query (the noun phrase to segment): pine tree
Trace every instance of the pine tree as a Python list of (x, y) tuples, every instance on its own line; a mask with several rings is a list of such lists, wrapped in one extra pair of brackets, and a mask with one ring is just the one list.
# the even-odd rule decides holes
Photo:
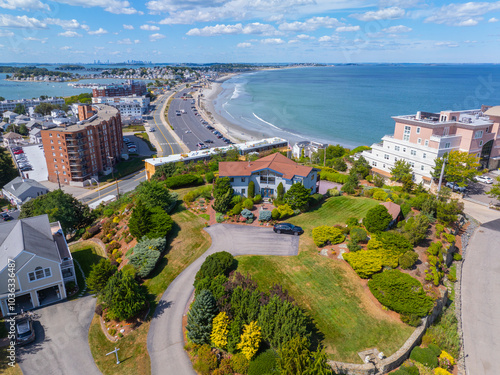
[(250, 361), (257, 352), (259, 348), (262, 336), (261, 332), (261, 328), (256, 324), (258, 323), (254, 321), (249, 324), (244, 326), (243, 330), (243, 334), (241, 336), (240, 342), (237, 346), (237, 349), (240, 349), (245, 356)]
[(117, 267), (111, 263), (108, 259), (102, 258), (99, 263), (92, 265), (91, 270), (87, 279), (86, 282), (90, 290), (97, 293), (101, 291), (105, 288), (108, 281), (113, 274), (117, 271)]
[(187, 334), (188, 338), (196, 344), (206, 344), (210, 343), (210, 336), (212, 332), (212, 322), (217, 313), (216, 302), (209, 290), (202, 290), (197, 296), (188, 314), (186, 328), (188, 332)]
[(214, 319), (212, 323), (212, 327), (211, 340), (214, 346), (221, 349), (225, 349), (227, 345), (228, 339), (229, 328), (230, 320), (225, 312), (220, 312)]
[(130, 218), (128, 224), (130, 233), (135, 237), (139, 239), (146, 235), (151, 229), (152, 224), (151, 221), (151, 212), (141, 200), (138, 200), (133, 210)]
[(228, 337), (228, 341), (227, 348), (229, 352), (233, 354), (235, 353), (237, 349), (237, 345), (239, 344), (241, 335), (242, 334), (243, 324), (240, 318), (236, 317), (231, 321), (229, 329)]
[(248, 197), (250, 198), (254, 198), (255, 194), (255, 185), (254, 181), (250, 181), (248, 187)]
[(284, 343), (279, 353), (278, 361), (278, 366), (281, 374), (306, 375), (329, 375), (333, 374), (331, 367), (327, 364), (325, 352), (322, 348), (317, 352), (311, 352), (309, 348), (311, 343), (305, 338), (297, 335), (290, 340)]
[(294, 209), (303, 209), (307, 206), (311, 192), (310, 189), (305, 188), (301, 183), (294, 183), (290, 188), (284, 195), (284, 201), (290, 205)]
[(284, 191), (284, 187), (282, 182), (280, 182), (277, 188), (277, 199), (281, 201), (282, 200), (283, 200), (285, 192)]

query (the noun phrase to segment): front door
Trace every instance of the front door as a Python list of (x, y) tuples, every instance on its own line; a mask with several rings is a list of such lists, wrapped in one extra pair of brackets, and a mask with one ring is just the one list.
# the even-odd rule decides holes
[(274, 190), (270, 188), (261, 188), (261, 196), (264, 198), (269, 198), (273, 196), (274, 192)]

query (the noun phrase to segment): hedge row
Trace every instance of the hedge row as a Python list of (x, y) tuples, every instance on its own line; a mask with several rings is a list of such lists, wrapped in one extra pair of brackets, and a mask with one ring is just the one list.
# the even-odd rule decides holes
[(183, 187), (196, 186), (203, 184), (205, 182), (201, 176), (189, 174), (184, 174), (182, 175), (178, 175), (167, 178), (164, 182), (165, 186), (170, 189), (174, 189)]
[(369, 278), (376, 273), (380, 272), (383, 266), (382, 261), (381, 253), (377, 251), (373, 250), (368, 250), (364, 251), (360, 251), (343, 254), (343, 258), (350, 264), (353, 269), (360, 277), (365, 279)]
[(345, 174), (342, 174), (337, 172), (333, 172), (321, 171), (320, 174), (320, 179), (343, 184), (346, 183), (349, 176)]

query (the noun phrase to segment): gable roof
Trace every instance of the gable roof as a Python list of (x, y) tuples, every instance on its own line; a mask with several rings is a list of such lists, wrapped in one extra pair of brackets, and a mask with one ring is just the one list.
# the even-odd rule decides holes
[(4, 133), (3, 137), (9, 139), (19, 139), (23, 137), (19, 134), (11, 132), (9, 132), (5, 134)]
[(380, 204), (384, 206), (387, 208), (387, 209), (390, 215), (392, 216), (393, 220), (396, 220), (399, 215), (401, 211), (401, 207), (399, 205), (392, 202), (384, 202)]
[(219, 162), (219, 175), (223, 177), (236, 176), (250, 176), (253, 172), (264, 169), (270, 169), (282, 174), (284, 179), (291, 179), (295, 176), (307, 177), (313, 168), (300, 165), (291, 160), (279, 153), (275, 153), (252, 162), (241, 161), (233, 162)]
[[(3, 188), (5, 190), (24, 201), (23, 197), (31, 188), (36, 192), (42, 190), (46, 193), (50, 190), (38, 182), (34, 180), (30, 179), (24, 179), (24, 180), (20, 177), (16, 177), (15, 179), (6, 184)], [(35, 193), (34, 197), (38, 196)]]
[(34, 128), (30, 130), (29, 134), (32, 135), (40, 135), (41, 137), (41, 129), (37, 128)]
[(500, 106), (494, 106), (490, 108), (483, 114), (490, 116), (500, 116)]
[(56, 262), (61, 262), (61, 258), (53, 238), (48, 217), (48, 215), (41, 215), (39, 216), (0, 223), (0, 270), (2, 270), (8, 265), (8, 259), (14, 259), (24, 250), (28, 252)]

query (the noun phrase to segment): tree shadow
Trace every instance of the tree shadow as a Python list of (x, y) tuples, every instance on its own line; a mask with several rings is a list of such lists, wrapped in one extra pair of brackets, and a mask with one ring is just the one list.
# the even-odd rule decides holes
[(168, 309), (173, 305), (173, 301), (169, 301), (159, 300), (161, 301), (151, 303), (150, 308), (150, 312), (148, 315), (149, 318), (157, 318), (162, 316), (164, 312)]

